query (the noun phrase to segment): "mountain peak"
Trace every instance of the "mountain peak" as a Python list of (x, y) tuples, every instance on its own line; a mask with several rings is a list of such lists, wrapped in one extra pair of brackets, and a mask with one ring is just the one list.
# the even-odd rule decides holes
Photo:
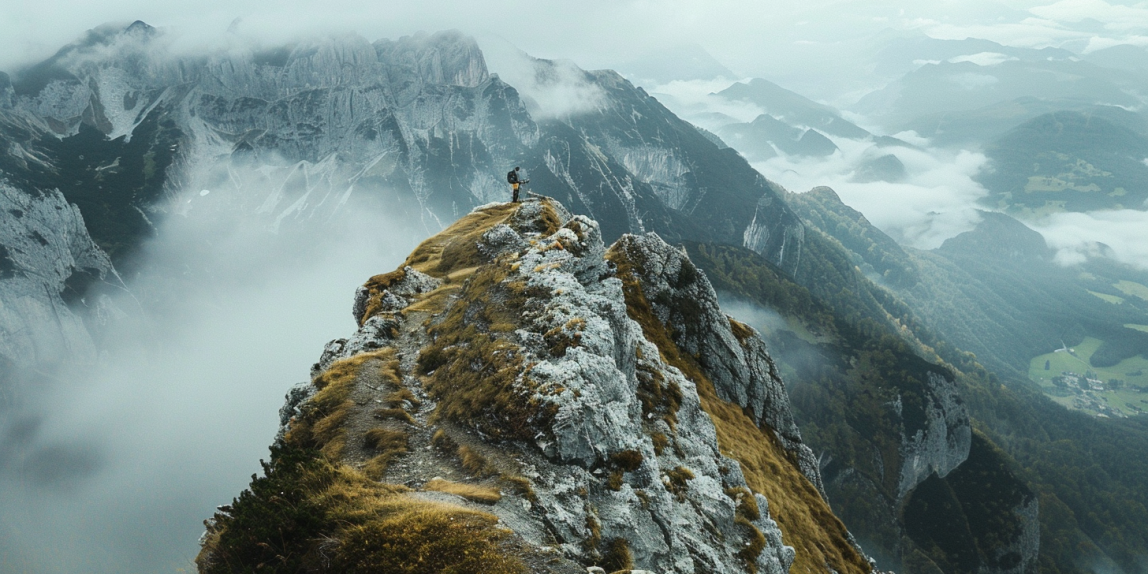
[(938, 251), (946, 255), (977, 257), (989, 257), (1001, 260), (1028, 261), (1044, 261), (1050, 257), (1051, 251), (1041, 234), (1031, 229), (1016, 219), (1003, 213), (980, 211), (982, 220), (974, 229), (945, 240)]
[[(816, 461), (794, 425), (783, 384), (757, 333), (721, 313), (713, 287), (683, 252), (653, 234), (626, 235), (607, 249), (596, 222), (549, 199), (483, 205), (416, 248), (398, 270), (370, 278), (355, 294), (354, 314), (361, 327), (353, 336), (328, 343), (308, 382), (291, 390), (269, 473), (211, 521), (199, 563), (202, 573), (262, 556), (261, 539), (236, 533), (249, 520), (280, 530), (283, 519), (246, 496), (275, 484), (301, 493), (298, 505), (323, 508), (322, 516), (291, 544), (301, 564), (325, 554), (332, 564), (390, 564), (401, 534), (385, 530), (397, 513), (407, 512), (409, 530), (434, 521), (408, 508), (425, 500), (472, 530), (459, 545), (473, 545), (475, 571), (575, 572), (592, 565), (614, 570), (645, 568), (661, 572), (693, 572), (697, 563), (712, 572), (786, 572), (794, 562), (814, 571), (865, 573), (871, 569), (821, 495)], [(460, 557), (417, 550), (405, 560), (427, 560), (430, 568), (458, 567)], [(401, 542), (423, 550), (442, 542), (439, 532), (428, 531)], [(371, 494), (334, 505), (334, 490), (353, 489)], [(319, 540), (335, 540), (332, 547), (319, 548)], [(310, 484), (315, 472), (330, 478)]]

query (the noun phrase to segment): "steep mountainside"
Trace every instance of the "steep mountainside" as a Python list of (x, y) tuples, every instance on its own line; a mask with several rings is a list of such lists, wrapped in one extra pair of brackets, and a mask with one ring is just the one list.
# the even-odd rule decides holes
[[(303, 225), (338, 214), (351, 197), (380, 203), (419, 236), (432, 234), (474, 207), (508, 194), (501, 175), (516, 164), (524, 168), (533, 184), (562, 200), (572, 211), (596, 218), (609, 241), (627, 232), (658, 231), (662, 236), (743, 244), (790, 268), (800, 255), (801, 226), (773, 187), (732, 150), (722, 149), (615, 73), (575, 71), (573, 79), (559, 74), (551, 61), (531, 61), (538, 78), (574, 83), (594, 95), (594, 107), (574, 113), (543, 109), (490, 72), (475, 42), (453, 31), (370, 43), (356, 35), (315, 39), (272, 49), (243, 49), (192, 56), (172, 54), (167, 36), (140, 21), (126, 28), (102, 27), (39, 64), (0, 82), (0, 175), (14, 190), (34, 197), (57, 190), (81, 211), (88, 234), (127, 278), (132, 275), (133, 252), (167, 215), (192, 208), (201, 196), (240, 212), (272, 217), (276, 225)], [(36, 305), (48, 306), (52, 290)]]
[(278, 560), (286, 568), (346, 572), (389, 571), (576, 572), (593, 565), (612, 571), (636, 568), (664, 572), (869, 572), (871, 568), (822, 498), (816, 462), (794, 423), (784, 387), (761, 339), (752, 329), (721, 314), (713, 287), (685, 254), (653, 235), (626, 235), (607, 249), (596, 221), (571, 214), (551, 199), (522, 203), (484, 205), (418, 247), (399, 270), (373, 277), (355, 294), (354, 315), (362, 327), (351, 337), (330, 342), (312, 372), (312, 381), (293, 389), (283, 410), (283, 428), (263, 477), (211, 520), (198, 563), (202, 572), (231, 572)]
[[(809, 238), (819, 229), (832, 236), (847, 261), (888, 288), (881, 290), (867, 280), (831, 281), (820, 287), (804, 283), (839, 315), (874, 318), (856, 295), (841, 296), (836, 290), (845, 285), (850, 292), (884, 291), (889, 299), (883, 305), (898, 315), (897, 309), (913, 309), (911, 314), (899, 316), (899, 337), (920, 340), (926, 356), (937, 356), (953, 368), (975, 426), (1020, 466), (1018, 474), (1040, 498), (1040, 568), (1050, 571), (1087, 571), (1096, 563), (1137, 573), (1143, 552), (1148, 502), (1139, 486), (1148, 475), (1148, 433), (1140, 420), (1111, 421), (1064, 410), (1035, 388), (1026, 371), (1030, 357), (1067, 344), (1076, 345), (1087, 335), (1106, 339), (1103, 355), (1113, 362), (1148, 351), (1141, 333), (1124, 327), (1124, 323), (1144, 319), (1146, 308), (1132, 297), (1114, 304), (1100, 296), (1117, 299), (1116, 278), (1141, 278), (1116, 264), (1092, 263), (1081, 269), (1064, 268), (1051, 263), (1047, 246), (1039, 235), (1007, 215), (986, 213), (978, 228), (947, 241), (940, 249), (928, 253), (900, 247), (825, 188), (787, 198), (810, 226)], [(771, 308), (816, 324), (817, 314), (792, 311), (791, 299), (767, 293)], [(969, 559), (949, 551), (956, 572)], [(803, 422), (801, 392), (793, 392), (799, 422)], [(946, 490), (934, 484), (929, 497), (947, 497)], [(818, 449), (814, 433), (806, 426), (806, 438)], [(841, 513), (852, 530), (862, 537), (861, 530)], [(1009, 463), (993, 463), (983, 468), (1009, 468)], [(723, 281), (710, 271), (720, 290)], [(981, 449), (994, 459), (994, 449)], [(957, 497), (962, 488), (950, 486)], [(704, 269), (710, 266), (695, 256)]]
[(990, 144), (985, 151), (991, 165), (979, 179), (991, 193), (987, 200), (998, 208), (1025, 215), (1041, 215), (1061, 211), (1088, 211), (1102, 209), (1148, 209), (1148, 167), (1142, 162), (1148, 154), (1148, 136), (1129, 127), (1143, 124), (1143, 118), (1132, 112), (1118, 110), (1107, 114), (1064, 111), (1042, 115), (1014, 128)]
[[(889, 312), (906, 313), (905, 309), (861, 276), (842, 249), (811, 228), (806, 244), (811, 266), (822, 270), (806, 288), (752, 252), (731, 246), (690, 244), (691, 257), (708, 273), (717, 288), (741, 304), (745, 320), (761, 327), (789, 384), (796, 417), (810, 446), (817, 451), (827, 494), (835, 510), (881, 567), (907, 572), (1027, 572), (1035, 570), (1039, 542), (1036, 497), (1010, 470), (1010, 460), (973, 431), (965, 398), (965, 374), (942, 360), (914, 335), (917, 329), (907, 316), (904, 321)], [(969, 472), (970, 465), (988, 468), (1000, 489), (980, 490), (975, 485), (985, 474)], [(744, 307), (747, 301), (776, 314), (774, 319)], [(945, 538), (941, 533), (953, 530), (969, 533), (962, 538)]]

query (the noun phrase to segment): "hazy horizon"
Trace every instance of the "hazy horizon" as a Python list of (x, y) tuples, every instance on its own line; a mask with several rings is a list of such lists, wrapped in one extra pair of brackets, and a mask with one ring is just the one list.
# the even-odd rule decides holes
[(0, 55), (0, 70), (10, 72), (44, 59), (89, 30), (106, 23), (139, 21), (178, 32), (189, 46), (219, 45), (230, 31), (274, 43), (316, 33), (351, 30), (371, 40), (456, 28), (470, 35), (501, 37), (536, 57), (569, 59), (585, 69), (615, 68), (629, 60), (684, 45), (699, 45), (741, 78), (764, 77), (816, 99), (840, 106), (882, 85), (865, 61), (891, 38), (927, 36), (938, 39), (979, 38), (1023, 48), (1056, 47), (1082, 54), (1119, 44), (1148, 45), (1148, 7), (1102, 0), (940, 2), (924, 5), (908, 2), (787, 1), (764, 4), (726, 0), (719, 2), (678, 1), (669, 3), (595, 1), (576, 5), (517, 1), (477, 3), (450, 1), (394, 5), (345, 0), (324, 3), (208, 0), (192, 4), (170, 5), (131, 0), (114, 0), (96, 4), (63, 2), (19, 3), (0, 10), (0, 31), (10, 48)]

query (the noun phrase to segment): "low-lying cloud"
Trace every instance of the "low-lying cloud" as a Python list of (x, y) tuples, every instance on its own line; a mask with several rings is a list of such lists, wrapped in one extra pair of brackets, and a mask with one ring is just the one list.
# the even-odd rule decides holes
[(277, 430), (278, 410), (288, 387), (309, 377), (309, 368), (329, 339), (348, 336), (355, 328), (350, 309), (354, 289), (371, 275), (393, 269), (418, 240), (380, 212), (353, 199), (327, 221), (314, 220), (272, 232), (274, 221), (232, 208), (218, 193), (203, 196), (197, 188), (179, 202), (218, 200), (167, 218), (156, 239), (144, 247), (143, 275), (129, 282), (131, 293), (108, 294), (125, 315), (97, 333), (106, 347), (100, 365), (77, 372), (59, 374), (55, 382), (26, 395), (18, 406), (0, 414), (0, 543), (1, 571), (118, 573), (191, 570), (203, 519), (244, 489)]
[(1148, 270), (1148, 212), (1128, 209), (1081, 213), (1060, 213), (1052, 215), (1046, 220), (1031, 226), (1044, 236), (1049, 245), (1057, 251), (1056, 261), (1068, 265), (1084, 262), (1088, 257), (1105, 256), (1138, 268)]
[(571, 116), (596, 110), (607, 102), (602, 88), (588, 80), (586, 73), (570, 60), (547, 60), (535, 58), (504, 41), (494, 37), (485, 37), (481, 44), (484, 56), (490, 71), (497, 74), (504, 81), (517, 89), (524, 99), (533, 117), (543, 119)]
[[(977, 201), (988, 193), (974, 178), (986, 161), (984, 154), (967, 151), (954, 152), (896, 147), (874, 148), (871, 142), (835, 138), (839, 151), (826, 158), (779, 157), (753, 164), (763, 175), (793, 191), (803, 192), (817, 186), (828, 186), (835, 190), (843, 202), (864, 214), (870, 222), (901, 243), (923, 249), (937, 248), (946, 239), (973, 228), (980, 220)], [(884, 154), (893, 154), (905, 165), (906, 178), (899, 182), (853, 182), (857, 167), (865, 160)]]
[[(914, 147), (892, 146), (877, 147), (873, 142), (828, 136), (839, 149), (828, 157), (787, 156), (783, 154), (765, 161), (752, 163), (753, 167), (766, 177), (792, 191), (803, 192), (819, 186), (828, 186), (834, 189), (845, 203), (863, 213), (869, 221), (901, 243), (924, 249), (937, 248), (946, 239), (973, 228), (980, 220), (977, 201), (987, 195), (987, 191), (973, 179), (988, 160), (979, 152), (930, 149), (928, 140), (911, 131), (894, 135)], [(760, 108), (748, 103), (728, 100), (713, 94), (731, 85), (732, 80), (677, 82), (646, 88), (675, 113), (712, 132), (735, 121), (750, 122), (761, 113)], [(888, 154), (894, 155), (905, 167), (905, 178), (895, 183), (882, 181), (866, 182), (855, 181), (858, 169), (863, 163)], [(874, 128), (863, 118), (850, 113), (848, 119), (868, 129)]]
[(770, 333), (790, 329), (786, 320), (774, 311), (758, 304), (726, 293), (718, 293), (719, 301), (722, 311), (737, 320), (765, 333)]

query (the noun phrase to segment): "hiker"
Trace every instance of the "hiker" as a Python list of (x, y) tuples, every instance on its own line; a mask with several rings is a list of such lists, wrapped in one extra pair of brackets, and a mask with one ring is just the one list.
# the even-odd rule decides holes
[(507, 181), (511, 186), (513, 194), (512, 201), (516, 203), (519, 201), (519, 191), (520, 185), (529, 183), (529, 180), (520, 180), (519, 175), (520, 167), (516, 167), (511, 171), (507, 173)]

